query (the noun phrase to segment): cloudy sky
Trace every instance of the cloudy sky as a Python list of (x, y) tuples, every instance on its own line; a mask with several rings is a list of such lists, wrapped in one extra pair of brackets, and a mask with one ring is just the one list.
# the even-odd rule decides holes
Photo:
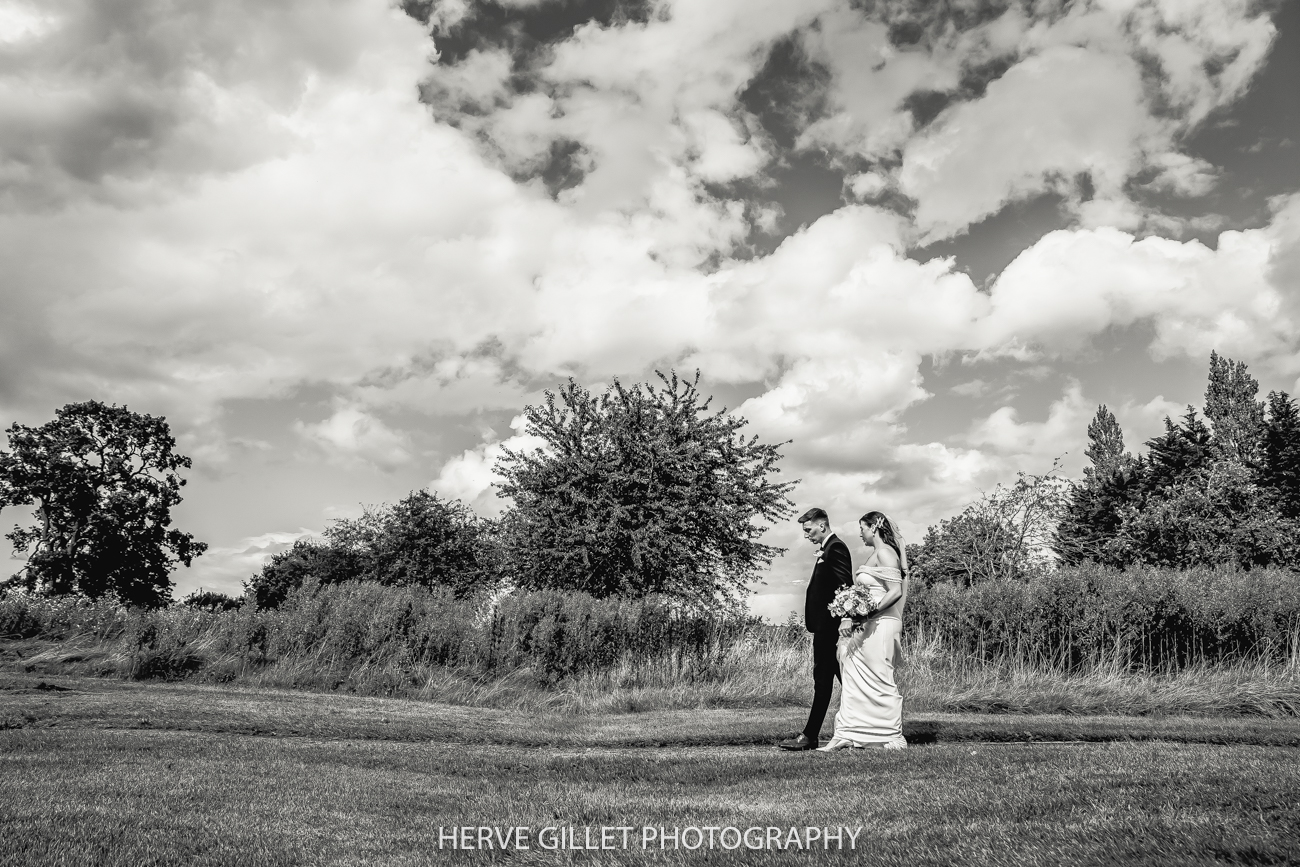
[[(707, 390), (769, 440), (782, 440), (799, 507), (823, 505), (846, 534), (866, 509), (889, 511), (911, 538), (1018, 471), (1081, 470), (1085, 426), (1100, 402), (1116, 411), (1133, 449), (1160, 430), (1163, 417), (1201, 400), (1210, 350), (1247, 362), (1266, 390), (1300, 391), (1300, 3), (1230, 0), (950, 0), (407, 0), (0, 0), (0, 422), (44, 423), (66, 402), (99, 399), (168, 418), (194, 468), (176, 522), (213, 547), (176, 581), (179, 595), (199, 587), (236, 593), (265, 556), (330, 522), (426, 486), (494, 514), (491, 467), (502, 444), (519, 443), (519, 410), (569, 375), (592, 387), (661, 369), (702, 370)], [(779, 619), (800, 600), (811, 556), (792, 524), (769, 535), (791, 549), (758, 589), (753, 609)]]

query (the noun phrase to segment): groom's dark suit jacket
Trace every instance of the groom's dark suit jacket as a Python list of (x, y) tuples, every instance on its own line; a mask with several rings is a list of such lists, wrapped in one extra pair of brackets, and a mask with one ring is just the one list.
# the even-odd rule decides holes
[(825, 543), (815, 566), (806, 592), (805, 621), (807, 630), (814, 633), (826, 629), (838, 629), (840, 620), (829, 613), (828, 606), (838, 590), (853, 583), (851, 557), (848, 546), (832, 534)]

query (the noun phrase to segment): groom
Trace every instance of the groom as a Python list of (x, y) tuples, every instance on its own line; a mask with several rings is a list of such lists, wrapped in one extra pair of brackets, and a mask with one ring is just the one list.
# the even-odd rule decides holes
[(807, 723), (802, 733), (779, 744), (781, 748), (793, 751), (817, 749), (819, 735), (831, 698), (835, 680), (840, 674), (836, 651), (840, 618), (830, 615), (828, 606), (838, 590), (852, 584), (851, 556), (847, 545), (830, 532), (828, 516), (821, 508), (811, 508), (798, 519), (805, 537), (821, 549), (806, 591), (805, 626), (812, 636), (814, 696)]

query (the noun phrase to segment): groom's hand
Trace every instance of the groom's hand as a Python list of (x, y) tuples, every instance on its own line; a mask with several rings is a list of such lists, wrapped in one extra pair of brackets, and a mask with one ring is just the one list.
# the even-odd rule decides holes
[(842, 622), (841, 627), (841, 632), (846, 635), (850, 634), (859, 627), (863, 626), (869, 622), (871, 616), (851, 615), (846, 622)]

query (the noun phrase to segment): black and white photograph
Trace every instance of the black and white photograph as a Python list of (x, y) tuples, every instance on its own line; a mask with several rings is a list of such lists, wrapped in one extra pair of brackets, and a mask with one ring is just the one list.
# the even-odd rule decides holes
[(317, 865), (1225, 865), (1300, 864), (1300, 0), (0, 0), (0, 867), (313, 867)]

